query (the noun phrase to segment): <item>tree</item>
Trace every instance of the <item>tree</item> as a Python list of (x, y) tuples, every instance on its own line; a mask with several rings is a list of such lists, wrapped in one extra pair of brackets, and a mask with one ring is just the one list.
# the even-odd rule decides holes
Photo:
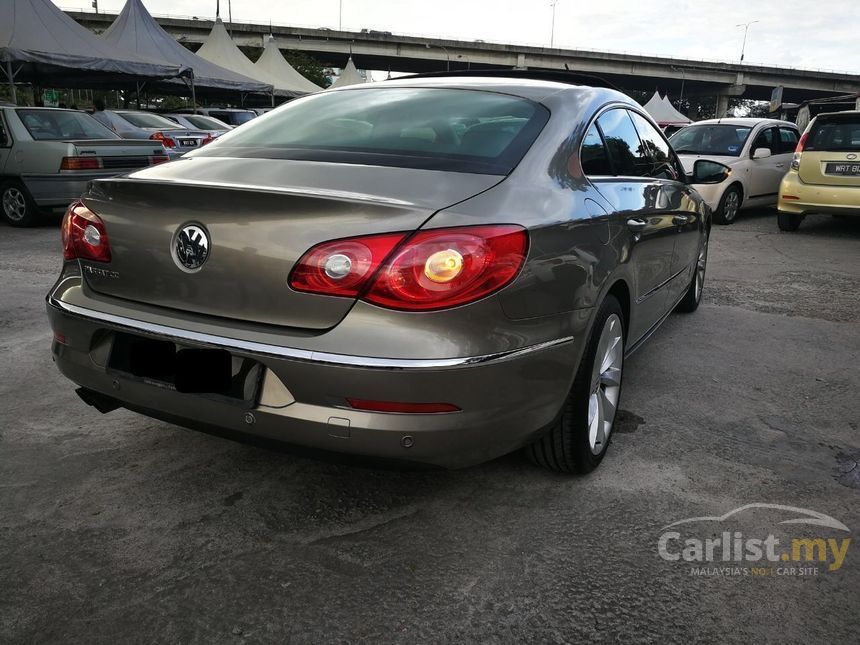
[(328, 78), (326, 75), (326, 68), (321, 64), (312, 56), (306, 53), (299, 51), (289, 50), (285, 52), (282, 51), (287, 61), (306, 78), (320, 87), (325, 87), (328, 83)]

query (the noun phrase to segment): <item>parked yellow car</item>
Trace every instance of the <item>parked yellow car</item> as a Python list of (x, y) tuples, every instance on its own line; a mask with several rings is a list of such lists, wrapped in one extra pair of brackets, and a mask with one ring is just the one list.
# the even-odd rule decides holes
[(818, 115), (809, 123), (797, 146), (789, 171), (781, 181), (778, 200), (778, 227), (784, 231), (796, 231), (806, 214), (817, 213), (860, 216), (860, 111), (845, 111)]

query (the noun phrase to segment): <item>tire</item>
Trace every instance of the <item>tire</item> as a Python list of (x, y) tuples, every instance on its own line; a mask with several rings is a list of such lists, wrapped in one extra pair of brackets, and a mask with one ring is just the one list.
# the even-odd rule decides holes
[(39, 222), (39, 213), (36, 205), (26, 188), (21, 182), (14, 180), (0, 183), (0, 211), (7, 222), (14, 227), (31, 227)]
[(525, 448), (528, 459), (537, 465), (553, 471), (565, 473), (588, 473), (599, 465), (607, 451), (620, 399), (625, 335), (623, 312), (619, 303), (613, 296), (608, 296), (600, 308), (571, 389), (564, 403), (561, 413), (550, 429), (535, 442)]
[(777, 216), (778, 227), (781, 231), (790, 232), (796, 231), (799, 227), (804, 217), (803, 215), (784, 213), (779, 212)]
[(708, 245), (709, 239), (707, 236), (699, 251), (695, 270), (692, 281), (683, 297), (676, 307), (676, 311), (684, 313), (691, 313), (697, 310), (700, 303), (704, 285), (708, 256)]
[(725, 190), (721, 198), (718, 207), (713, 214), (713, 219), (717, 224), (724, 225), (731, 225), (735, 220), (742, 204), (742, 189), (738, 184), (734, 184)]

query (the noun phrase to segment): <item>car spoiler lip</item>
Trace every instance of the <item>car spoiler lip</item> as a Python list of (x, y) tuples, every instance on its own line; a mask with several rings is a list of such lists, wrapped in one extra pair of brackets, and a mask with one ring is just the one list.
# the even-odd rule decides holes
[(428, 359), (406, 359), (348, 355), (286, 347), (182, 329), (102, 312), (64, 302), (49, 295), (47, 299), (48, 306), (75, 317), (107, 325), (115, 329), (153, 336), (166, 337), (172, 340), (186, 341), (233, 351), (260, 354), (282, 358), (350, 367), (400, 370), (454, 368), (505, 361), (574, 341), (574, 335), (501, 352), (467, 357)]

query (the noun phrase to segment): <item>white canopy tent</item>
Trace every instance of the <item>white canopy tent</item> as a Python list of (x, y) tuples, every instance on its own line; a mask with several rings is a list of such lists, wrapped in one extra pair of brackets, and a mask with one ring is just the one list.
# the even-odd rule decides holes
[[(273, 90), (270, 84), (263, 83), (219, 66), (195, 54), (183, 46), (172, 36), (162, 29), (149, 13), (140, 0), (127, 0), (124, 8), (111, 25), (99, 38), (104, 42), (113, 46), (126, 46), (139, 55), (166, 63), (170, 62), (183, 65), (194, 73), (191, 80), (193, 91), (202, 90), (206, 93), (218, 92), (222, 93), (232, 91), (269, 93)], [(171, 86), (164, 83), (159, 84), (161, 89), (175, 90), (182, 87), (170, 80)]]
[(661, 127), (672, 126), (682, 126), (691, 123), (692, 121), (674, 108), (666, 97), (661, 98), (659, 92), (655, 91), (654, 95), (651, 98), (643, 107), (649, 114)]
[(275, 88), (299, 93), (313, 93), (323, 89), (306, 78), (291, 65), (283, 56), (272, 35), (266, 39), (263, 53), (254, 66), (259, 69), (268, 77), (276, 80)]
[(9, 82), (15, 99), (14, 82), (29, 82), (60, 87), (112, 87), (154, 79), (175, 78), (188, 71), (180, 61), (168, 63), (163, 60), (153, 60), (137, 54), (121, 43), (107, 44), (68, 16), (49, 0), (1, 0), (0, 8), (0, 77)]
[(297, 92), (280, 86), (279, 80), (271, 76), (268, 71), (256, 66), (238, 47), (230, 37), (220, 17), (216, 17), (212, 30), (198, 51), (197, 55), (215, 64), (242, 75), (272, 86), (278, 95), (295, 96)]
[(365, 78), (361, 76), (353, 61), (351, 56), (350, 56), (345, 67), (342, 70), (340, 75), (332, 84), (329, 88), (343, 87), (356, 84), (362, 84), (367, 82)]

